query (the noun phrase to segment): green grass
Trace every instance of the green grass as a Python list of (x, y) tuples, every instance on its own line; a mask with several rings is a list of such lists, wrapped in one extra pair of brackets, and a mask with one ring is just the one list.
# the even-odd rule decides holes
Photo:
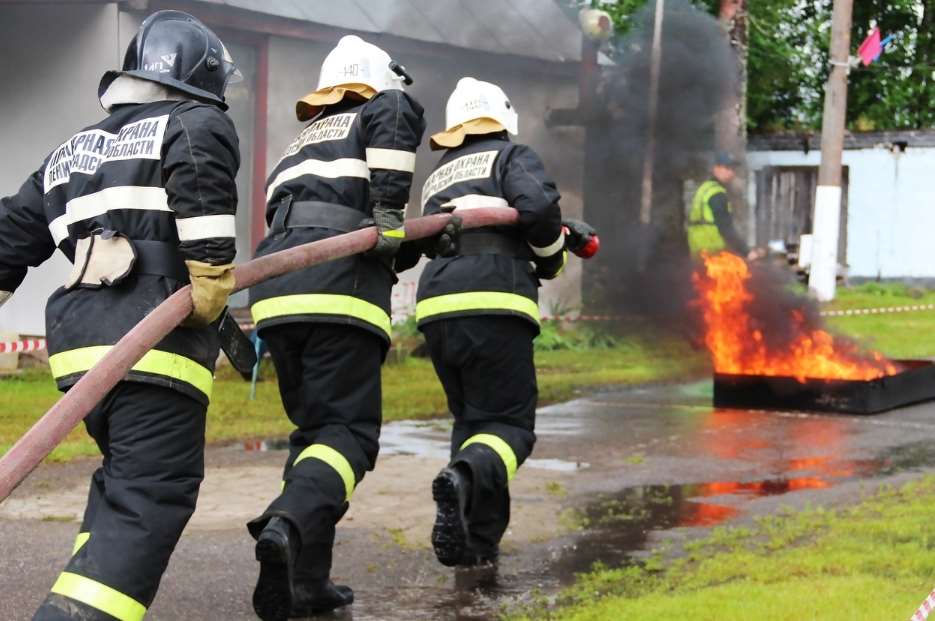
[[(640, 340), (619, 341), (615, 346), (592, 350), (555, 350), (536, 353), (541, 404), (570, 399), (580, 390), (604, 386), (674, 380), (700, 372), (704, 367), (704, 358), (682, 344), (647, 338)], [(208, 415), (207, 434), (208, 443), (222, 443), (255, 438), (284, 437), (292, 428), (282, 409), (274, 374), (270, 365), (264, 364), (262, 381), (257, 384), (257, 400), (249, 400), (249, 385), (227, 368), (219, 370)], [(429, 360), (406, 356), (400, 363), (383, 365), (383, 421), (439, 417), (447, 413), (446, 399)], [(4, 396), (0, 406), (0, 452), (4, 451), (57, 400), (59, 394), (46, 371), (31, 370), (19, 375), (0, 379), (0, 390)], [(97, 454), (97, 447), (79, 427), (50, 455), (53, 461), (66, 461), (75, 457)]]
[[(917, 311), (905, 313), (840, 317), (829, 318), (828, 324), (836, 331), (850, 336), (894, 358), (924, 358), (935, 357), (935, 311)], [(935, 304), (935, 291), (909, 287), (899, 284), (869, 283), (849, 288), (839, 288), (834, 302), (825, 307), (829, 310)]]
[(719, 621), (876, 621), (908, 619), (935, 584), (935, 476), (898, 488), (885, 488), (854, 506), (836, 510), (813, 509), (761, 518), (750, 528), (717, 528), (702, 540), (686, 545), (679, 555), (664, 561), (660, 552), (643, 565), (612, 569), (598, 567), (583, 576), (559, 598), (559, 607), (548, 610), (546, 603), (511, 617), (512, 621), (539, 619), (562, 621), (590, 621), (618, 619), (648, 620), (668, 618)]

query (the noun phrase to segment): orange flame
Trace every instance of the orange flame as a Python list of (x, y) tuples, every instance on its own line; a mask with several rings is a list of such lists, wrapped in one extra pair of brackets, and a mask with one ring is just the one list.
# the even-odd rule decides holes
[(772, 351), (767, 347), (762, 330), (751, 315), (750, 306), (754, 298), (749, 286), (751, 274), (745, 260), (731, 253), (724, 252), (714, 255), (703, 255), (703, 268), (692, 275), (705, 326), (705, 344), (712, 356), (714, 366), (717, 373), (793, 377), (804, 383), (806, 378), (819, 379), (868, 380), (898, 373), (898, 367), (876, 352), (862, 353), (851, 343), (838, 340), (830, 333), (807, 325), (804, 313), (800, 310), (791, 311), (788, 319), (796, 334), (782, 351)]

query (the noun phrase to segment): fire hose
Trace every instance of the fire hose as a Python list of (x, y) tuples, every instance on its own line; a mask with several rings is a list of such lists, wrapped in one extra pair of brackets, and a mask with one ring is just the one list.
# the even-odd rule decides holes
[[(141, 358), (184, 320), (192, 311), (190, 286), (185, 286), (169, 297), (133, 328), (0, 458), (0, 501), (4, 500), (70, 432), (126, 375)], [(315, 265), (361, 253), (373, 247), (377, 240), (376, 228), (370, 227), (295, 247), (254, 259), (237, 267), (234, 272), (236, 282), (235, 291), (246, 289), (274, 277)], [(501, 207), (497, 208), (477, 208), (457, 211), (464, 229), (492, 226), (516, 225), (519, 213), (514, 209)], [(405, 221), (406, 240), (416, 240), (439, 234), (450, 218), (450, 214), (438, 214)]]

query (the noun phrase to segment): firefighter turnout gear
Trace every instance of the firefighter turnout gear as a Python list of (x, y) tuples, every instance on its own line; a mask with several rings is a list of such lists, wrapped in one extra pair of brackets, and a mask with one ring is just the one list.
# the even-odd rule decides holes
[[(509, 481), (533, 449), (537, 392), (532, 343), (539, 330), (538, 288), (541, 278), (554, 278), (561, 270), (567, 257), (558, 193), (538, 156), (529, 147), (511, 143), (503, 130), (493, 134), (465, 135), (459, 145), (446, 151), (422, 188), (423, 213), (428, 216), (445, 210), (495, 206), (516, 208), (520, 215), (517, 227), (487, 227), (463, 232), (456, 256), (434, 258), (424, 268), (417, 291), (417, 320), (454, 417), (450, 464), (432, 483), (437, 512), (431, 540), (437, 557), (444, 565), (471, 565), (495, 560), (510, 517)], [(496, 120), (515, 133), (515, 112), (500, 88), (491, 85), (475, 90), (475, 96), (490, 106), (475, 113), (484, 116), (509, 110)], [(462, 126), (478, 118), (462, 112), (449, 114), (448, 126)], [(469, 94), (457, 93), (484, 83), (462, 78), (455, 92), (470, 103)]]
[(35, 621), (58, 621), (66, 619), (97, 621), (141, 621), (154, 598), (162, 575), (180, 535), (193, 512), (204, 468), (203, 454), (206, 406), (172, 389), (128, 381), (119, 383), (85, 420), (86, 429), (95, 439), (104, 457), (103, 465), (92, 474), (89, 497), (72, 556), (34, 617)]
[(713, 254), (727, 249), (743, 257), (749, 250), (734, 228), (727, 192), (723, 185), (714, 179), (710, 179), (701, 184), (693, 197), (687, 221), (687, 232), (689, 247), (692, 256), (696, 257), (703, 252)]
[[(416, 151), (424, 129), (421, 106), (400, 90), (383, 91), (365, 102), (347, 101), (328, 107), (297, 136), (271, 174), (267, 184), (267, 220), (271, 229), (256, 251), (259, 256), (356, 229), (363, 220), (379, 215), (387, 231), (398, 230), (403, 206), (408, 202)], [(390, 294), (396, 276), (375, 256), (353, 256), (275, 278), (250, 289), (252, 315), (260, 330), (276, 324), (315, 321), (357, 326), (374, 334), (388, 345), (390, 328)], [(382, 206), (375, 215), (372, 207)]]
[(271, 229), (256, 251), (259, 256), (352, 231), (369, 222), (381, 231), (376, 250), (271, 279), (250, 289), (251, 310), (261, 336), (268, 345), (277, 372), (284, 409), (297, 430), (292, 432), (282, 491), (263, 514), (247, 525), (252, 536), (259, 539), (274, 516), (286, 519), (302, 544), (292, 564), (292, 585), (272, 584), (285, 578), (256, 548), (261, 570), (254, 595), (257, 612), (263, 620), (284, 619), (276, 593), (290, 593), (291, 611), (326, 611), (353, 601), (350, 589), (333, 585), (329, 578), (336, 525), (346, 510), (354, 488), (376, 462), (381, 421), (380, 368), (390, 340), (390, 297), (395, 278), (391, 260), (403, 238), (403, 209), (408, 201), (417, 148), (424, 132), (423, 108), (400, 89), (387, 54), (355, 37), (345, 37), (324, 62), (318, 92), (322, 96), (340, 88), (354, 89), (351, 79), (376, 91), (353, 90), (354, 95), (336, 101), (306, 97), (299, 115), (317, 113), (287, 149), (267, 181), (267, 220)]
[[(185, 260), (211, 265), (229, 265), (235, 254), (236, 175), (239, 165), (238, 139), (232, 122), (217, 105), (190, 100), (189, 95), (138, 77), (121, 76), (119, 93), (102, 93), (112, 107), (109, 117), (71, 136), (51, 153), (15, 195), (0, 200), (0, 290), (14, 292), (30, 267), (43, 263), (57, 248), (78, 267), (78, 276), (50, 296), (46, 310), (49, 365), (59, 388), (66, 391), (144, 317), (190, 280)], [(80, 546), (35, 619), (141, 619), (152, 600), (171, 552), (194, 507), (202, 474), (204, 418), (211, 391), (219, 338), (213, 329), (176, 328), (141, 359), (85, 421), (104, 456), (103, 467), (93, 476)], [(184, 25), (178, 49), (182, 49), (191, 22), (171, 21)], [(168, 38), (174, 25), (161, 33)]]
[(216, 265), (200, 261), (188, 260), (184, 262), (188, 268), (192, 289), (193, 310), (185, 324), (194, 327), (207, 326), (218, 318), (227, 305), (227, 301), (235, 286), (234, 269), (234, 264)]

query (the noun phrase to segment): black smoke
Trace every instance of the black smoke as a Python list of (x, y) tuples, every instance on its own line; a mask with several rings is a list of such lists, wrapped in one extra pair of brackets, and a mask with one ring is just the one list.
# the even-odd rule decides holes
[(703, 181), (707, 177), (716, 147), (716, 118), (730, 102), (738, 74), (736, 61), (724, 29), (713, 17), (682, 0), (667, 0), (663, 19), (661, 69), (656, 123), (651, 225), (640, 224), (641, 186), (649, 134), (650, 71), (655, 3), (650, 1), (634, 18), (634, 28), (619, 45), (615, 66), (605, 69), (596, 104), (598, 112), (588, 130), (585, 182), (585, 217), (599, 228), (605, 240), (601, 256), (585, 278), (585, 303), (591, 307), (624, 314), (649, 316), (656, 320), (683, 322), (691, 290), (689, 261), (684, 222), (686, 180)]

